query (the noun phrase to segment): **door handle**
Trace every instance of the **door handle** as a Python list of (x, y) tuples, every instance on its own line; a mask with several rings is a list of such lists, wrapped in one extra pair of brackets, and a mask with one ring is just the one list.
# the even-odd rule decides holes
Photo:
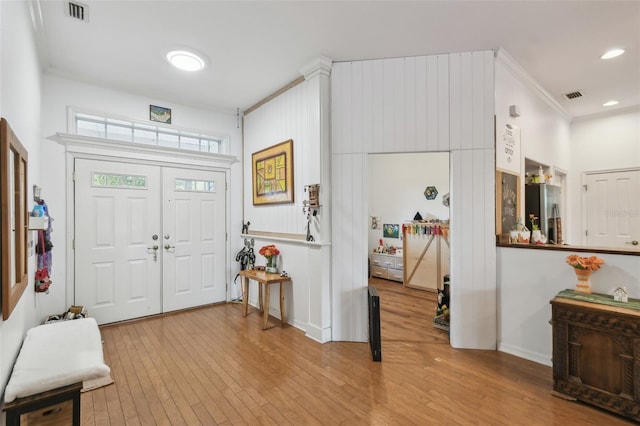
[(171, 246), (171, 245), (167, 243), (167, 244), (164, 245), (164, 249), (168, 251), (172, 250), (170, 249), (175, 249), (175, 246)]
[(625, 242), (625, 244), (628, 244), (636, 246), (640, 244), (637, 240), (634, 240), (630, 242)]
[(147, 252), (153, 254), (154, 261), (157, 261), (157, 255), (158, 257), (157, 251), (159, 248), (159, 246), (158, 245), (154, 245), (152, 246), (147, 248)]

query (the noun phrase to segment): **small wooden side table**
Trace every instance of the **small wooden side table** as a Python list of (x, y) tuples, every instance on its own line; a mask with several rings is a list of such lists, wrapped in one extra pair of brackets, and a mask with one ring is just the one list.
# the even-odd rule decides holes
[[(287, 276), (284, 277), (276, 273), (268, 273), (264, 271), (252, 270), (243, 270), (239, 273), (243, 278), (243, 316), (246, 317), (248, 312), (248, 289), (250, 279), (254, 280), (258, 283), (259, 291), (259, 302), (260, 312), (263, 312), (263, 324), (262, 329), (265, 330), (268, 324), (270, 297), (270, 286), (273, 284), (280, 284), (280, 303), (281, 327), (286, 323), (286, 317), (284, 305), (284, 283), (291, 282), (291, 278)], [(265, 287), (265, 299), (263, 307), (262, 287)]]

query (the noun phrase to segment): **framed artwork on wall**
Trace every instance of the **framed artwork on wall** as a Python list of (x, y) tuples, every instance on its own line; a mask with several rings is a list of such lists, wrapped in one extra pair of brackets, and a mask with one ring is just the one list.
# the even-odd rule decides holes
[(383, 227), (383, 237), (388, 238), (399, 238), (399, 225), (397, 224), (384, 224)]
[(294, 203), (293, 145), (293, 141), (291, 139), (252, 154), (253, 205), (259, 205), (290, 203)]
[(171, 124), (171, 109), (165, 107), (150, 105), (150, 121), (155, 121), (168, 124)]

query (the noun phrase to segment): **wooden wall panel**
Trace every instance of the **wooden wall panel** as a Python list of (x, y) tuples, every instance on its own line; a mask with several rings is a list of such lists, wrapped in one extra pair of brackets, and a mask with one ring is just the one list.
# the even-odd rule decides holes
[(372, 61), (373, 67), (373, 85), (372, 89), (373, 93), (373, 124), (373, 144), (363, 148), (363, 152), (372, 152), (376, 153), (384, 151), (384, 119), (383, 121), (384, 113), (384, 60)]
[[(337, 154), (332, 157), (332, 216), (340, 219), (333, 221), (333, 234), (338, 244), (332, 246), (332, 275), (340, 277), (341, 285), (334, 285), (332, 294), (334, 307), (333, 340), (349, 340), (364, 341), (356, 336), (366, 335), (367, 330), (366, 314), (367, 260), (366, 256), (367, 248), (367, 222), (357, 215), (350, 213), (354, 211), (366, 211), (366, 195), (362, 190), (367, 180), (367, 163), (365, 154)], [(334, 318), (341, 318), (337, 323)], [(348, 181), (351, 185), (343, 185)]]
[[(340, 102), (332, 102), (331, 107), (331, 141), (338, 140), (344, 143), (345, 137), (340, 133), (344, 127), (344, 122), (348, 111), (345, 111), (342, 90), (343, 90), (345, 75), (348, 69), (347, 62), (340, 72), (331, 74), (330, 95), (331, 99), (340, 99)], [(331, 151), (334, 154), (345, 153), (343, 145), (332, 144)]]
[(438, 139), (438, 151), (443, 152), (449, 151), (450, 147), (449, 134), (449, 112), (450, 104), (449, 81), (449, 55), (440, 55), (437, 57), (438, 63)]
[(438, 56), (427, 56), (427, 91), (426, 95), (427, 99), (427, 117), (426, 115), (427, 129), (426, 152), (434, 152), (438, 151), (438, 99), (439, 95), (438, 78)]
[(427, 58), (423, 56), (415, 58), (415, 77), (416, 75), (415, 92), (416, 97), (414, 106), (415, 110), (415, 115), (416, 137), (414, 150), (417, 152), (426, 151), (427, 149), (427, 86)]
[(404, 69), (404, 87), (402, 111), (404, 120), (405, 131), (404, 136), (403, 147), (398, 146), (398, 151), (411, 152), (416, 150), (415, 138), (416, 132), (416, 74), (416, 58), (406, 58)]
[[(305, 196), (303, 185), (320, 182), (320, 163), (318, 156), (320, 149), (317, 136), (318, 96), (318, 87), (310, 87), (309, 83), (303, 82), (247, 115), (244, 119), (244, 180), (246, 190), (244, 194), (244, 218), (251, 222), (250, 230), (296, 234), (306, 234), (306, 219), (301, 210), (301, 201)], [(253, 153), (286, 140), (293, 139), (294, 172), (294, 203), (264, 206), (253, 206), (252, 197), (252, 180), (251, 157)]]
[(350, 152), (361, 152), (363, 147), (363, 140), (362, 135), (363, 127), (363, 117), (362, 113), (363, 107), (363, 95), (362, 72), (362, 62), (353, 62), (351, 69), (351, 81), (356, 81), (360, 83), (351, 85), (351, 119), (349, 127), (351, 131), (352, 148), (351, 148)]
[[(494, 208), (493, 87), (493, 51), (478, 52), (358, 62), (354, 73), (354, 63), (335, 63), (332, 70), (332, 114), (332, 147), (333, 231), (332, 236), (333, 340), (366, 341), (366, 323), (362, 328), (360, 320), (366, 318), (366, 281), (367, 245), (366, 227), (368, 215), (366, 198), (361, 198), (368, 193), (366, 157), (368, 153), (395, 152), (451, 152), (451, 198), (452, 244), (451, 249), (452, 317), (451, 343), (457, 347), (492, 348), (496, 344)], [(359, 135), (357, 144), (351, 141), (352, 134)]]
[(450, 134), (450, 150), (456, 150), (461, 149), (462, 144), (461, 139), (462, 124), (461, 120), (462, 116), (462, 104), (465, 97), (463, 97), (462, 85), (461, 66), (462, 54), (452, 54), (449, 61), (450, 71), (450, 85), (449, 90), (451, 102), (449, 120)]

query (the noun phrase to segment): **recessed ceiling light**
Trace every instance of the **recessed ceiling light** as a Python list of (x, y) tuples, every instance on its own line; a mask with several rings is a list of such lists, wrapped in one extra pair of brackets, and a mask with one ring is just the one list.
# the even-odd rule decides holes
[(604, 108), (605, 107), (613, 106), (619, 104), (619, 102), (615, 100), (611, 100), (603, 104)]
[(620, 48), (617, 48), (609, 50), (600, 57), (602, 59), (609, 59), (614, 58), (621, 55), (625, 52), (625, 50)]
[(166, 56), (167, 60), (174, 66), (179, 69), (186, 71), (197, 71), (202, 70), (205, 66), (205, 61), (199, 56), (191, 52), (184, 50), (175, 50), (167, 53)]

